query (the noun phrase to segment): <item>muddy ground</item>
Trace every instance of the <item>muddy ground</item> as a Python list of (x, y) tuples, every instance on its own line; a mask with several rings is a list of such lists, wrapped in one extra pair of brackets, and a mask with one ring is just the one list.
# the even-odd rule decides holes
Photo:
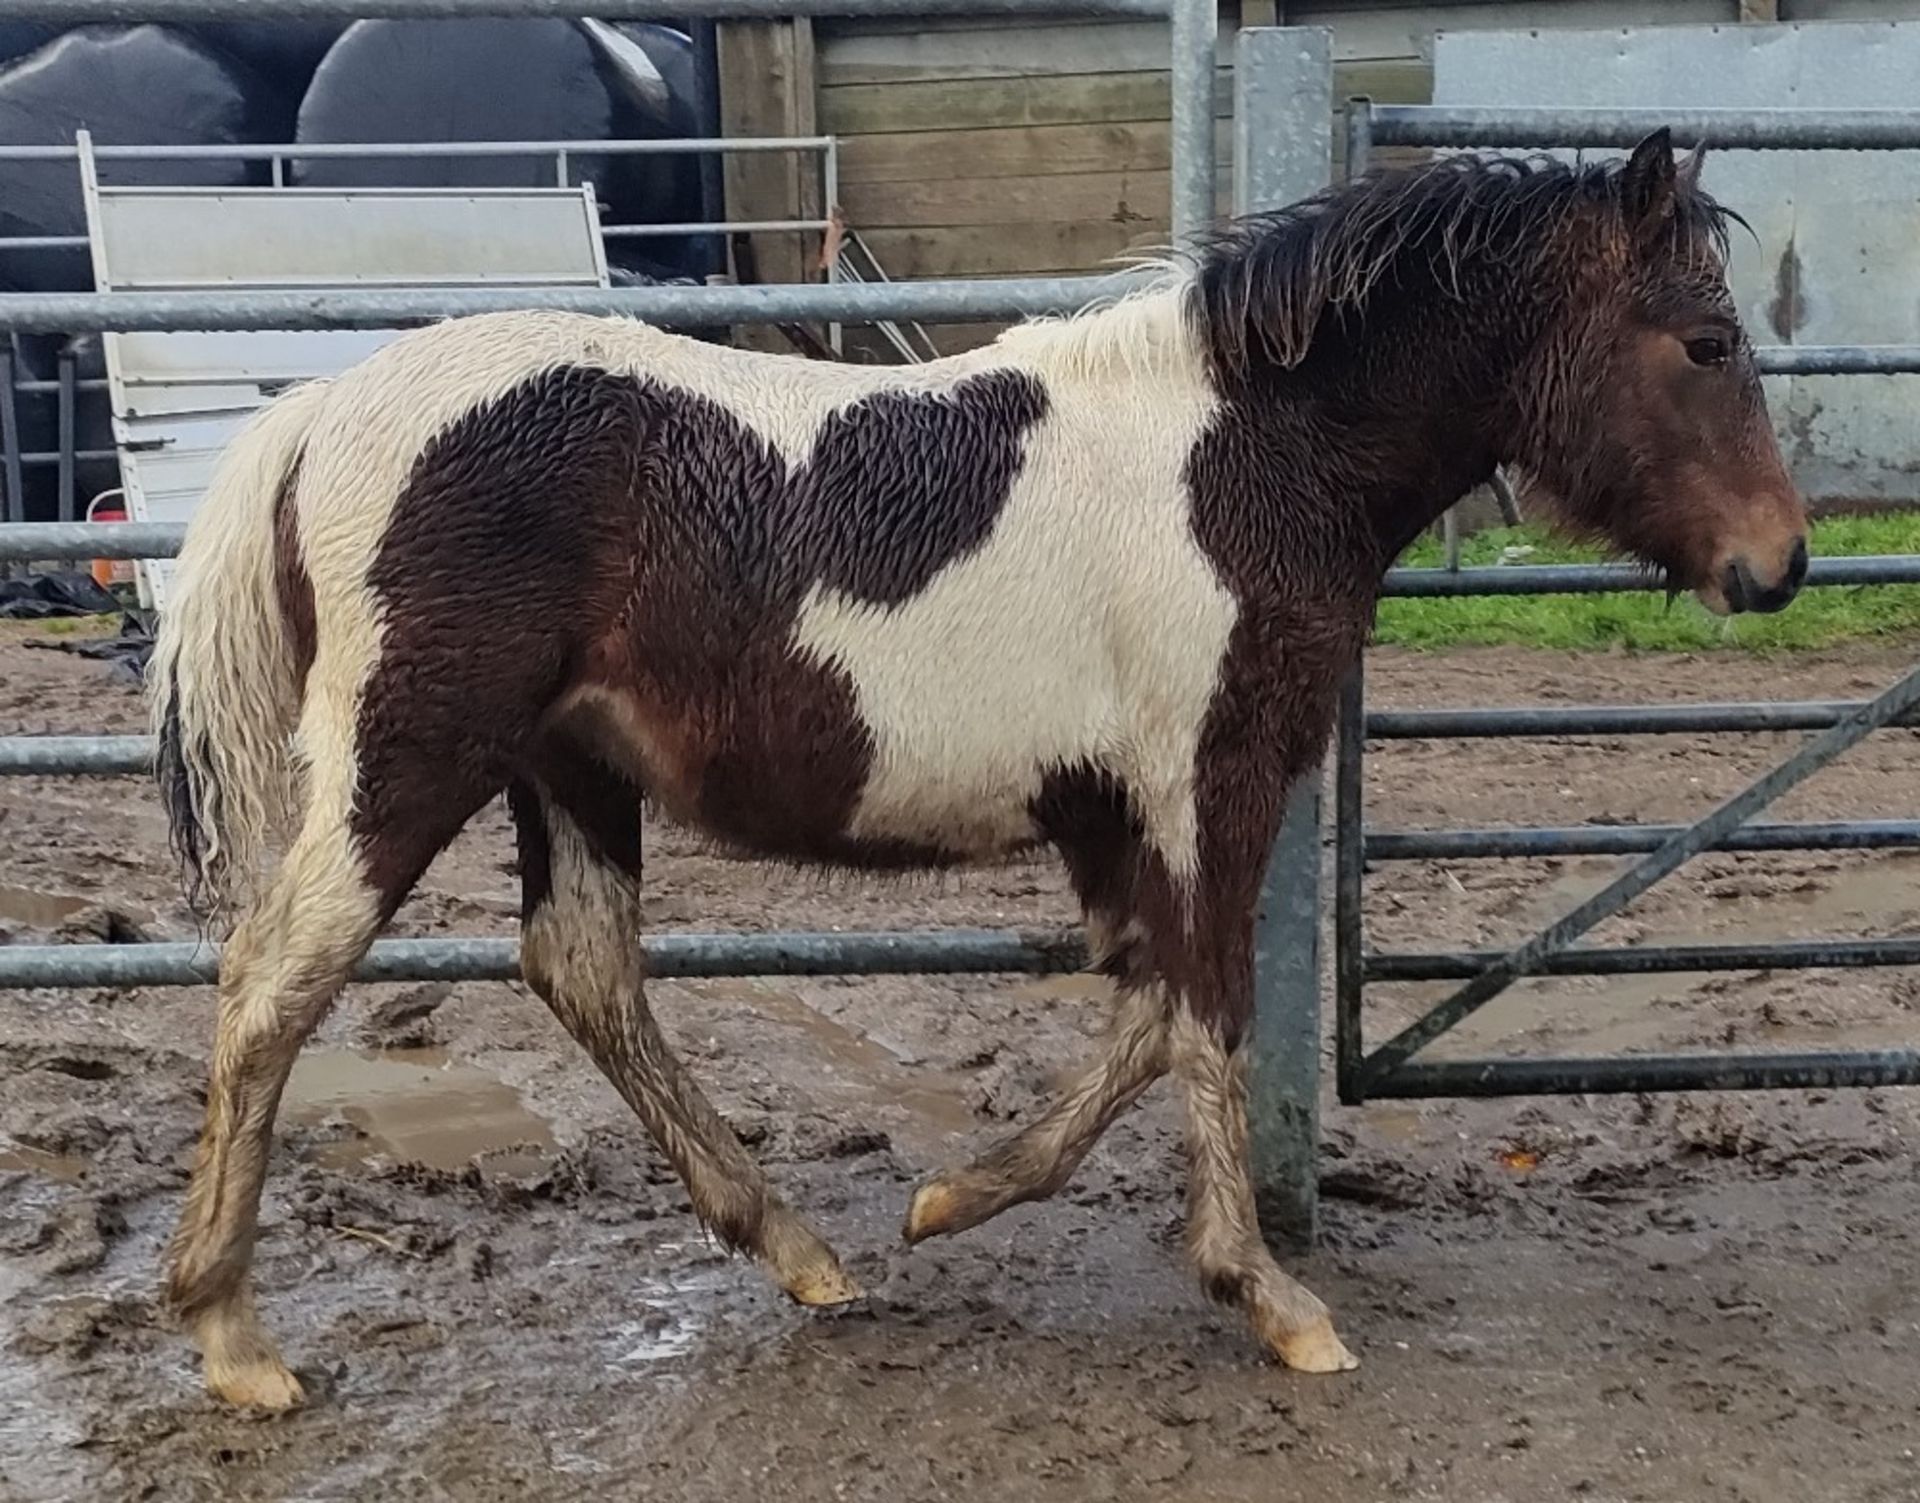
[[(1301, 1378), (1262, 1364), (1238, 1321), (1207, 1307), (1182, 1267), (1174, 1105), (1164, 1087), (1107, 1137), (1069, 1192), (952, 1241), (904, 1252), (896, 1232), (911, 1182), (1027, 1113), (1100, 1024), (1099, 988), (1078, 979), (659, 984), (652, 994), (667, 1031), (784, 1189), (820, 1222), (873, 1294), (862, 1311), (810, 1318), (703, 1241), (678, 1186), (627, 1113), (531, 995), (509, 984), (354, 988), (307, 1051), (283, 1111), (257, 1264), (265, 1309), (313, 1397), (306, 1413), (267, 1422), (217, 1411), (201, 1392), (191, 1351), (154, 1316), (155, 1272), (197, 1126), (212, 1008), (205, 990), (0, 993), (0, 1499), (872, 1499), (1177, 1499), (1903, 1503), (1920, 1495), (1920, 1093), (1894, 1091), (1326, 1106), (1325, 1241), (1297, 1270), (1336, 1307), (1364, 1366), (1348, 1378)], [(1920, 983), (1897, 971), (1559, 982), (1518, 988), (1440, 1052), (1909, 1044), (1920, 1041)], [(1389, 745), (1371, 759), (1372, 817), (1391, 826), (1684, 818), (1785, 753), (1791, 736)], [(0, 784), (0, 940), (189, 937), (153, 797), (138, 780), (46, 780)], [(1069, 921), (1061, 878), (1046, 864), (908, 885), (807, 877), (718, 861), (668, 832), (652, 840), (651, 921), (661, 929), (862, 927)], [(1908, 653), (1874, 650), (1772, 662), (1472, 652), (1437, 659), (1377, 653), (1373, 692), (1392, 705), (1867, 695), (1908, 666)], [(1601, 939), (1908, 934), (1920, 923), (1920, 854), (1703, 859), (1601, 934)], [(1511, 940), (1592, 890), (1611, 861), (1383, 866), (1367, 884), (1374, 942), (1403, 948)], [(97, 664), (29, 648), (30, 628), (0, 640), (0, 733), (135, 729), (138, 700)], [(438, 865), (398, 926), (407, 933), (510, 933), (515, 904), (504, 816), (493, 810)], [(1781, 817), (1911, 815), (1919, 747), (1887, 732), (1791, 798)], [(1374, 1038), (1410, 1017), (1410, 998), (1383, 991), (1369, 1006)]]

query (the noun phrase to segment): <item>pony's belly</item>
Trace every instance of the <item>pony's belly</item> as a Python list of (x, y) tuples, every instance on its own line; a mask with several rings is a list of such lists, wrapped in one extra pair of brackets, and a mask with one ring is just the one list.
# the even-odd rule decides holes
[(580, 685), (561, 702), (551, 723), (596, 758), (620, 770), (667, 817), (743, 852), (781, 859), (897, 869), (999, 859), (1031, 847), (1040, 839), (1031, 808), (1043, 784), (1040, 769), (954, 755), (966, 743), (936, 736), (927, 744), (902, 743), (865, 723), (849, 702), (835, 702), (801, 664), (791, 664), (780, 679), (784, 693), (757, 700), (758, 713), (719, 714), (660, 697), (647, 686)]
[(1043, 782), (1037, 770), (1029, 777), (988, 781), (967, 777), (960, 769), (935, 765), (906, 768), (883, 759), (870, 776), (846, 833), (854, 841), (925, 848), (942, 852), (953, 860), (978, 861), (1002, 858), (1032, 847), (1041, 837), (1032, 812)]

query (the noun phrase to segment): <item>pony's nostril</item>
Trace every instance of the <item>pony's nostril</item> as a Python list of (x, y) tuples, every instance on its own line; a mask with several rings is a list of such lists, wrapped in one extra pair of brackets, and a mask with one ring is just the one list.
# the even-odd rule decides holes
[(1736, 559), (1727, 565), (1723, 575), (1722, 587), (1730, 612), (1770, 613), (1780, 611), (1796, 597), (1807, 569), (1803, 545), (1789, 559), (1786, 572), (1773, 582), (1764, 584), (1756, 579), (1746, 559)]
[(1789, 590), (1797, 591), (1806, 578), (1810, 565), (1810, 558), (1806, 540), (1803, 536), (1796, 543), (1788, 564), (1787, 583)]
[(1722, 589), (1729, 610), (1736, 613), (1746, 611), (1752, 583), (1750, 574), (1743, 561), (1737, 560), (1728, 564), (1723, 572)]

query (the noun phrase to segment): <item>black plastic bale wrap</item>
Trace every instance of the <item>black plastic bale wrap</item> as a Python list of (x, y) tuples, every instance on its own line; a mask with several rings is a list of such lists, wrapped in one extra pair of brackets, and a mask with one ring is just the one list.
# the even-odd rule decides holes
[[(453, 21), (362, 20), (351, 25), (318, 66), (299, 113), (297, 139), (302, 142), (528, 141), (657, 138), (672, 133), (676, 119), (665, 67), (675, 65), (669, 39), (628, 35), (597, 23), (541, 19), (483, 18)], [(555, 183), (554, 160), (550, 156), (308, 160), (295, 162), (294, 181), (314, 186), (397, 186), (538, 187)], [(690, 158), (672, 164), (585, 153), (570, 160), (571, 181), (592, 181), (607, 223), (664, 222), (698, 172)], [(644, 260), (658, 260), (657, 248), (641, 249)]]
[(249, 66), (287, 100), (289, 121), (317, 66), (346, 27), (343, 21), (235, 21), (196, 23), (186, 28), (211, 46)]
[(60, 28), (54, 24), (23, 21), (0, 20), (0, 67), (41, 47), (59, 34)]
[[(245, 67), (183, 32), (152, 26), (123, 29), (92, 28), (69, 32), (0, 73), (0, 144), (72, 144), (79, 129), (89, 129), (96, 144), (226, 144), (267, 141), (286, 128), (287, 112)], [(84, 235), (85, 221), (76, 162), (0, 162), (0, 236)], [(100, 177), (108, 185), (234, 186), (265, 179), (263, 165), (238, 161), (101, 162)], [(86, 250), (0, 250), (0, 286), (27, 291), (88, 291), (94, 284)]]
[[(610, 66), (619, 71), (643, 123), (634, 134), (648, 139), (686, 139), (700, 136), (692, 41), (685, 31), (661, 24), (585, 22), (583, 27)], [(694, 223), (702, 219), (699, 158), (685, 155), (633, 156), (623, 162), (624, 210), (618, 223)], [(676, 276), (698, 269), (693, 237), (648, 237), (610, 240), (608, 255), (612, 263), (653, 276)]]

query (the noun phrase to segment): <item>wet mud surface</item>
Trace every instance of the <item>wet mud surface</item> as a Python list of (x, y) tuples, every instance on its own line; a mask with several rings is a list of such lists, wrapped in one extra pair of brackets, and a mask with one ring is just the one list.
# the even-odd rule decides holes
[[(871, 1298), (838, 1317), (805, 1315), (702, 1238), (679, 1186), (630, 1116), (530, 993), (500, 984), (354, 987), (306, 1051), (283, 1103), (256, 1264), (264, 1311), (312, 1396), (307, 1411), (271, 1422), (218, 1411), (200, 1390), (196, 1358), (155, 1313), (157, 1255), (176, 1211), (201, 1105), (213, 999), (204, 989), (0, 993), (0, 1499), (869, 1499), (1172, 1499), (1911, 1503), (1920, 1493), (1920, 1092), (1811, 1092), (1327, 1106), (1323, 1245), (1291, 1266), (1334, 1306), (1363, 1367), (1346, 1378), (1302, 1378), (1263, 1364), (1238, 1320), (1206, 1305), (1183, 1267), (1175, 1105), (1163, 1085), (1105, 1139), (1066, 1193), (955, 1239), (903, 1250), (897, 1232), (912, 1182), (1027, 1115), (1100, 1027), (1102, 990), (1084, 978), (660, 983), (651, 995), (666, 1032), (782, 1188), (836, 1243)], [(1570, 980), (1517, 987), (1435, 1052), (1594, 1053), (1669, 1048), (1826, 1048), (1920, 1043), (1920, 977), (1891, 971)], [(1794, 736), (1391, 744), (1370, 758), (1371, 818), (1397, 828), (1688, 818), (1785, 754)], [(153, 795), (133, 779), (0, 783), (0, 943), (191, 938)], [(1050, 863), (905, 884), (775, 872), (715, 859), (671, 831), (650, 831), (649, 922), (662, 931), (1067, 922), (1074, 915)], [(1867, 696), (1907, 666), (1887, 650), (1768, 661), (1472, 652), (1437, 658), (1375, 654), (1373, 693), (1393, 705)], [(1920, 854), (1705, 857), (1595, 935), (1602, 942), (1910, 934), (1920, 922)], [(1512, 941), (1602, 883), (1615, 861), (1384, 864), (1368, 877), (1369, 932), (1384, 949)], [(24, 647), (24, 631), (0, 636), (0, 733), (136, 730), (139, 704), (98, 665)], [(510, 933), (517, 907), (504, 814), (491, 809), (440, 863), (395, 926), (403, 934)], [(1920, 782), (1914, 734), (1888, 732), (1803, 787), (1772, 818), (1906, 816)], [(1384, 1038), (1434, 989), (1380, 989), (1369, 1005), (1370, 1036)]]

